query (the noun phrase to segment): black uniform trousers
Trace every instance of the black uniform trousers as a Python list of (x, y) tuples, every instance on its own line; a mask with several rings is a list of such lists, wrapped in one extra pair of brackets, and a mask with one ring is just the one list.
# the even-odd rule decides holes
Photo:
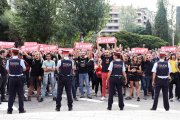
[(71, 81), (73, 81), (70, 79), (73, 79), (69, 76), (59, 76), (58, 84), (57, 95), (56, 104), (56, 108), (60, 108), (61, 107), (61, 103), (62, 97), (63, 89), (65, 86), (66, 95), (67, 93), (68, 107), (71, 108), (72, 108), (72, 102), (73, 104), (72, 95), (71, 89), (72, 91), (72, 85)]
[(1, 100), (5, 99), (5, 94), (7, 83), (7, 74), (6, 73), (1, 75), (2, 79), (2, 83), (0, 87), (1, 96)]
[(156, 78), (155, 91), (155, 96), (153, 105), (152, 109), (156, 110), (157, 109), (159, 94), (161, 89), (162, 89), (163, 97), (163, 101), (165, 110), (169, 110), (169, 106), (168, 95), (169, 81), (170, 80), (166, 79)]
[(174, 73), (172, 73), (170, 74), (172, 79), (169, 85), (169, 98), (173, 98), (173, 85), (175, 84), (176, 85), (175, 92), (175, 96), (178, 96), (178, 88), (179, 90), (178, 86), (179, 87), (178, 83), (179, 79), (178, 72)]
[(22, 76), (18, 76), (12, 77), (10, 75), (9, 80), (9, 92), (8, 107), (8, 111), (11, 111), (9, 112), (13, 111), (12, 106), (13, 108), (13, 104), (16, 96), (16, 92), (18, 95), (19, 107), (19, 111), (24, 111), (24, 88), (23, 90), (24, 86), (24, 81)]
[(122, 78), (116, 77), (112, 76), (114, 77), (110, 77), (110, 82), (109, 83), (110, 89), (108, 101), (108, 108), (112, 108), (113, 101), (113, 97), (115, 93), (115, 90), (117, 90), (118, 94), (118, 100), (119, 108), (124, 108), (124, 104), (122, 91), (122, 87), (123, 83)]

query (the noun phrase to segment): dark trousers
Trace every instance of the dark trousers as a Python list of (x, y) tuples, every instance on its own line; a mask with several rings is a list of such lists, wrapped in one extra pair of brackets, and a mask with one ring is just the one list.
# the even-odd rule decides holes
[(169, 106), (168, 95), (169, 81), (168, 79), (162, 79), (158, 78), (156, 79), (155, 92), (155, 96), (153, 106), (152, 108), (156, 110), (157, 109), (159, 94), (161, 89), (162, 89), (163, 97), (163, 101), (165, 110), (169, 110)]
[(108, 108), (111, 108), (113, 103), (113, 97), (115, 93), (115, 90), (117, 90), (118, 94), (118, 100), (119, 108), (124, 108), (123, 96), (122, 91), (122, 84), (123, 86), (122, 78), (120, 79), (117, 77), (118, 78), (114, 77), (110, 77), (110, 83), (109, 81), (110, 87), (110, 91), (108, 101)]
[(23, 111), (24, 109), (24, 88), (23, 90), (24, 85), (24, 81), (22, 77), (9, 77), (9, 94), (8, 107), (8, 111), (12, 111), (14, 109), (12, 109), (15, 98), (16, 96), (16, 92), (18, 95), (19, 107), (19, 111)]
[(71, 108), (72, 108), (72, 103), (73, 103), (71, 91), (72, 85), (71, 80), (72, 78), (71, 77), (61, 76), (60, 75), (58, 82), (57, 96), (56, 103), (56, 108), (60, 108), (61, 107), (61, 103), (62, 97), (63, 89), (65, 86), (66, 95), (67, 93), (68, 107)]
[(169, 85), (169, 98), (173, 98), (173, 85), (175, 84), (176, 85), (175, 92), (175, 96), (178, 96), (178, 79), (179, 81), (178, 73), (172, 73), (170, 74), (172, 79)]
[(72, 79), (72, 90), (73, 98), (76, 98), (76, 94), (78, 85), (77, 80), (77, 76), (73, 76)]
[(92, 83), (92, 88), (94, 91), (95, 82), (94, 77), (94, 73), (95, 72), (92, 71), (88, 72), (89, 77), (89, 81), (93, 82)]
[(95, 74), (95, 93), (96, 95), (99, 89), (99, 83), (100, 85), (101, 95), (102, 93), (102, 78), (98, 78)]
[(2, 83), (0, 88), (1, 96), (1, 100), (4, 99), (5, 99), (5, 94), (7, 83), (7, 74), (2, 74), (1, 78), (2, 76)]

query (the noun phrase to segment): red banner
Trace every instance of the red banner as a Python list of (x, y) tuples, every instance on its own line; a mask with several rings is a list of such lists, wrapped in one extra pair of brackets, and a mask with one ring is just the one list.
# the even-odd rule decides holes
[(74, 46), (75, 49), (88, 50), (92, 50), (93, 48), (93, 44), (89, 43), (86, 43), (76, 42)]
[(164, 52), (176, 52), (176, 47), (172, 46), (163, 46), (162, 48), (161, 46), (161, 51)]
[(1, 40), (0, 44), (1, 48), (6, 48), (4, 49), (9, 48), (15, 47), (14, 46), (14, 42), (2, 42)]
[(34, 45), (36, 46), (22, 46), (21, 49), (23, 51), (39, 51), (39, 45)]
[(72, 48), (59, 48), (59, 51), (66, 51), (73, 52), (75, 50)]
[(98, 37), (96, 42), (99, 44), (113, 43), (116, 43), (117, 41), (115, 37)]
[(36, 42), (24, 42), (24, 46), (33, 46), (39, 44)]
[(57, 51), (58, 50), (58, 46), (56, 45), (47, 45), (41, 44), (39, 50), (42, 51)]
[(148, 48), (132, 48), (131, 50), (133, 54), (143, 54), (148, 52)]

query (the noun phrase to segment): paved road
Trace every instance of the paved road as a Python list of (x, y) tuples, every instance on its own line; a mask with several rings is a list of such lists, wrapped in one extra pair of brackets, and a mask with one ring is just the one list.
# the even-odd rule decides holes
[[(174, 118), (179, 119), (177, 116), (179, 116), (180, 118), (180, 102), (176, 100), (173, 101), (175, 102), (170, 102), (170, 107), (171, 107), (169, 112), (166, 112), (163, 107), (163, 103), (162, 96), (160, 96), (159, 100), (158, 109), (155, 113), (149, 110), (152, 106), (153, 100), (149, 96), (147, 100), (141, 99), (141, 101), (140, 102), (136, 101), (136, 98), (135, 98), (131, 100), (125, 100), (125, 109), (123, 112), (119, 111), (117, 100), (117, 97), (114, 97), (114, 102), (113, 106), (112, 111), (108, 111), (106, 110), (107, 106), (107, 99), (104, 101), (100, 101), (100, 96), (97, 97), (93, 96), (93, 99), (89, 99), (85, 98), (81, 99), (79, 97), (79, 101), (74, 101), (73, 106), (73, 110), (71, 113), (68, 111), (66, 95), (64, 94), (63, 96), (61, 112), (57, 113), (54, 109), (55, 109), (55, 103), (52, 99), (52, 96), (46, 96), (45, 101), (41, 103), (37, 102), (35, 97), (33, 97), (31, 102), (25, 102), (25, 108), (27, 112), (26, 114), (20, 115), (18, 113), (18, 109), (17, 98), (14, 107), (13, 115), (6, 115), (7, 105), (7, 103), (2, 103), (2, 105), (0, 105), (0, 120), (9, 120), (14, 119), (12, 120), (31, 119), (47, 119), (51, 119), (55, 120), (59, 118), (65, 118), (69, 119), (73, 118), (79, 120), (79, 117), (83, 117), (86, 118), (82, 120), (86, 120), (100, 118), (97, 120), (104, 119), (102, 120), (107, 119), (112, 117), (114, 119), (121, 117), (122, 118), (127, 118), (124, 120), (137, 120), (141, 119), (150, 118), (149, 117), (153, 120), (152, 118), (158, 118), (158, 120), (162, 118), (165, 118), (162, 120), (168, 120)], [(143, 98), (143, 96), (140, 97)]]

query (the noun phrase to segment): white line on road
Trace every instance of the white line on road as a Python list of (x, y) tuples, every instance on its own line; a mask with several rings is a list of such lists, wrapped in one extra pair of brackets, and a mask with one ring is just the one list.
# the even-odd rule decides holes
[[(2, 102), (0, 105), (0, 111), (2, 111), (7, 110), (8, 106), (8, 102)], [(14, 106), (13, 106), (13, 110), (19, 110)]]

